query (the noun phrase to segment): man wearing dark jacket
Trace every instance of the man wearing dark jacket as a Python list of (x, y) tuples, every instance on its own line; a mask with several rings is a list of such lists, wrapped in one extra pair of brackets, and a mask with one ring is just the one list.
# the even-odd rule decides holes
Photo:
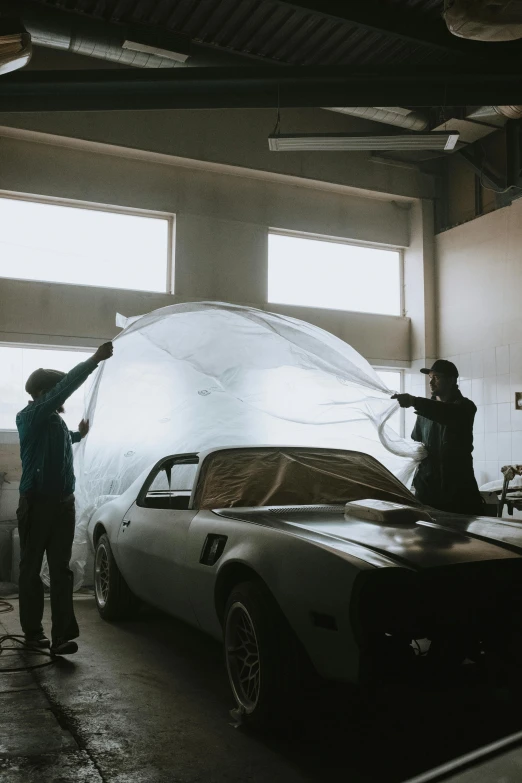
[(425, 504), (444, 511), (473, 515), (483, 513), (483, 504), (473, 470), (473, 424), (477, 408), (473, 402), (462, 395), (458, 387), (458, 371), (454, 363), (444, 360), (437, 360), (430, 369), (425, 368), (420, 371), (429, 375), (432, 398), (427, 399), (406, 394), (397, 394), (392, 398), (398, 400), (402, 408), (414, 407), (417, 414), (417, 420), (411, 437), (425, 446), (428, 453), (418, 468), (413, 481), (416, 497)]
[[(39, 369), (30, 375), (25, 390), (34, 399), (17, 415), (16, 422), (19, 433), (22, 465), (22, 477), (20, 485), (20, 504), (17, 512), (21, 551), (19, 585), (19, 599), (20, 621), (27, 643), (36, 648), (51, 647), (51, 652), (58, 655), (75, 653), (78, 648), (74, 640), (79, 634), (73, 607), (73, 574), (69, 566), (75, 529), (75, 479), (73, 465), (72, 444), (80, 441), (89, 431), (89, 422), (81, 421), (78, 432), (72, 434), (59, 414), (63, 412), (63, 404), (86, 380), (102, 361), (112, 357), (112, 343), (106, 343), (100, 347), (93, 357), (77, 366), (67, 374), (58, 371)], [(44, 602), (44, 592), (40, 574), (44, 553), (46, 553), (49, 567), (52, 622), (52, 646), (44, 633), (42, 625)]]

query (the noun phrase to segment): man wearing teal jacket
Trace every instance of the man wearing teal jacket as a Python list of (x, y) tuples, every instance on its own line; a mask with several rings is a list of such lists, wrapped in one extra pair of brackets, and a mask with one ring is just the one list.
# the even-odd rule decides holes
[[(112, 343), (106, 343), (99, 348), (93, 357), (77, 366), (67, 374), (53, 370), (37, 369), (27, 380), (26, 391), (33, 399), (17, 416), (16, 423), (19, 434), (22, 465), (22, 477), (20, 485), (20, 504), (17, 512), (21, 551), (19, 585), (19, 599), (20, 621), (27, 643), (36, 648), (51, 647), (51, 652), (58, 655), (75, 653), (78, 648), (74, 639), (80, 634), (73, 610), (73, 574), (69, 567), (75, 528), (75, 479), (73, 465), (72, 443), (78, 443), (89, 431), (89, 422), (81, 421), (78, 432), (71, 433), (60, 415), (65, 402), (86, 380), (102, 361), (112, 357)], [(40, 574), (44, 553), (49, 566), (52, 621), (52, 645), (45, 635), (42, 624), (44, 601), (44, 591)]]

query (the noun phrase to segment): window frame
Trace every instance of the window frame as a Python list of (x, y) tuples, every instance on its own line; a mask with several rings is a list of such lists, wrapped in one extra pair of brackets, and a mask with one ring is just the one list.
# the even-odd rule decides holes
[(167, 242), (166, 285), (165, 291), (146, 291), (142, 289), (129, 289), (83, 283), (73, 283), (36, 279), (21, 278), (16, 276), (8, 277), (0, 276), (0, 280), (14, 280), (29, 283), (42, 283), (52, 285), (62, 285), (82, 288), (98, 288), (102, 290), (174, 295), (175, 287), (175, 260), (176, 214), (174, 213), (108, 204), (61, 197), (24, 193), (0, 189), (0, 199), (23, 201), (33, 203), (67, 207), (115, 214), (162, 219), (166, 220), (168, 225)]
[[(149, 489), (155, 479), (162, 469), (165, 464), (170, 462), (172, 466), (179, 464), (193, 464), (199, 466), (200, 462), (198, 453), (186, 453), (173, 455), (163, 458), (156, 463), (148, 475), (138, 494), (135, 502), (137, 507), (141, 508), (152, 509), (146, 502), (146, 497)], [(189, 497), (188, 511), (192, 508), (191, 504), (193, 488)], [(196, 480), (198, 471), (196, 471), (195, 482)], [(171, 509), (174, 511), (179, 511), (179, 509)]]
[[(405, 317), (406, 313), (405, 304), (405, 280), (404, 247), (391, 244), (349, 239), (342, 237), (272, 227), (268, 227), (267, 236), (267, 256), (266, 303), (284, 307), (296, 307), (343, 313), (354, 313), (379, 317)], [(268, 243), (271, 234), (275, 235), (346, 245), (354, 247), (381, 250), (387, 250), (391, 252), (397, 252), (399, 256), (399, 314), (386, 314), (340, 309), (332, 307), (317, 307), (313, 305), (276, 303), (270, 301), (268, 289), (268, 268), (269, 264)]]
[[(22, 343), (16, 342), (0, 341), (0, 348), (10, 348), (43, 350), (75, 352), (82, 352), (91, 355), (95, 354), (96, 346), (61, 345), (42, 343)], [(0, 436), (7, 434), (15, 434), (18, 440), (18, 432), (16, 427), (10, 428), (4, 428), (0, 427)], [(6, 442), (6, 439), (0, 439), (0, 442)]]

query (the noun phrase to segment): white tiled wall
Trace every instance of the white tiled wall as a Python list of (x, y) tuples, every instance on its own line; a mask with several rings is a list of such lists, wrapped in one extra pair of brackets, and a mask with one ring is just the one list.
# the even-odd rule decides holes
[(520, 300), (522, 284), (522, 199), (516, 199), (512, 204), (436, 236), (437, 300), (437, 333), (440, 357), (453, 359), (462, 374), (461, 390), (480, 407), (475, 424), (476, 449), (475, 454), (475, 468), (479, 485), (491, 480), (502, 480), (500, 468), (507, 463), (522, 463), (522, 410), (515, 410), (515, 392), (522, 392), (522, 310)]
[(502, 466), (512, 463), (522, 464), (522, 410), (515, 410), (515, 392), (522, 392), (522, 343), (512, 343), (452, 356), (445, 357), (456, 364), (461, 374), (459, 385), (463, 394), (473, 400), (477, 406), (477, 414), (474, 429), (474, 439), (475, 443), (474, 458), (475, 471), (479, 485), (502, 478), (500, 470)]

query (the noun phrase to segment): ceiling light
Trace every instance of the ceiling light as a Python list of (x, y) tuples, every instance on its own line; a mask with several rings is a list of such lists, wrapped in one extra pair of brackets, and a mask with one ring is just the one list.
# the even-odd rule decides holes
[(270, 151), (401, 151), (434, 150), (449, 151), (454, 150), (459, 138), (459, 132), (450, 132), (413, 133), (384, 135), (364, 134), (273, 134), (268, 137)]
[(153, 46), (148, 45), (133, 41), (125, 40), (122, 45), (123, 48), (147, 54), (155, 55), (161, 57), (183, 63), (188, 59), (189, 55)]

